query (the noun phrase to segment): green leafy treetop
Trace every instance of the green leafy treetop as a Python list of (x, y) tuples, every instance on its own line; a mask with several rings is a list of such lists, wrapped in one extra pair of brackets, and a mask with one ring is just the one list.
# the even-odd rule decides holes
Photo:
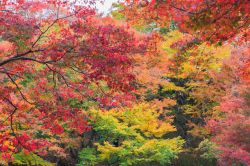
[[(162, 139), (166, 138), (166, 134), (175, 131), (175, 129), (171, 124), (171, 119), (160, 118), (162, 112), (158, 112), (147, 104), (139, 104), (130, 109), (120, 110), (114, 109), (106, 112), (93, 110), (92, 112), (94, 137), (93, 141), (95, 146), (90, 148), (84, 148), (79, 155), (80, 161), (78, 165), (94, 165), (98, 164), (111, 165), (119, 165), (123, 166), (134, 165), (144, 165), (151, 164), (166, 165), (170, 164), (172, 159), (177, 158), (178, 153), (182, 152), (182, 146), (185, 141), (180, 138)], [(98, 143), (94, 141), (98, 139)]]

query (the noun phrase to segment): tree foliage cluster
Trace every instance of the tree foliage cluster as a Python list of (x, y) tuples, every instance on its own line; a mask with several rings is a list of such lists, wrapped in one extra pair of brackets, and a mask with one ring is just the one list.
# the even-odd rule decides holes
[(43, 166), (58, 165), (119, 165), (123, 166), (136, 165), (201, 165), (250, 165), (250, 78), (249, 31), (249, 2), (245, 0), (143, 0), (128, 0), (113, 4), (113, 9), (109, 16), (101, 16), (95, 12), (94, 6), (99, 1), (95, 0), (80, 1), (46, 0), (1, 0), (0, 5), (0, 160), (1, 165), (39, 165)]

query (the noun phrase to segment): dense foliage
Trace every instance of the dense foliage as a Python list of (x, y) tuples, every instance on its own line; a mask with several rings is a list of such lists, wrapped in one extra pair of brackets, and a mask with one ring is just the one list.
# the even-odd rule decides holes
[[(168, 123), (172, 120), (165, 119), (159, 120), (160, 113), (151, 108), (150, 105), (145, 104), (141, 104), (130, 109), (118, 110), (114, 109), (107, 112), (102, 112), (94, 110), (90, 112), (93, 117), (93, 128), (92, 135), (94, 144), (97, 148), (84, 148), (80, 153), (81, 163), (78, 165), (93, 165), (97, 163), (105, 163), (109, 165), (117, 164), (122, 165), (134, 165), (157, 164), (165, 165), (171, 163), (171, 159), (176, 158), (178, 154), (182, 151), (182, 145), (185, 141), (179, 138), (164, 139), (164, 135), (173, 131), (176, 129)], [(92, 157), (85, 157), (90, 156)]]
[(209, 165), (241, 165), (246, 166), (250, 164), (250, 78), (249, 19), (250, 3), (246, 0), (137, 0), (114, 3), (110, 15), (104, 17), (95, 12), (96, 0), (78, 0), (74, 1), (52, 0), (1, 0), (0, 5), (0, 160), (0, 165), (40, 165), (44, 166), (57, 165), (119, 165), (123, 166), (136, 165)]

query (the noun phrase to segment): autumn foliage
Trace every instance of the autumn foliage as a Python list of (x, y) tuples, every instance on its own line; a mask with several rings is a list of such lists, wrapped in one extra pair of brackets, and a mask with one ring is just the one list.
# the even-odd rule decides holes
[[(98, 20), (93, 9), (73, 4), (57, 1), (36, 2), (24, 1), (20, 1), (13, 3), (7, 1), (1, 4), (1, 41), (0, 45), (1, 49), (1, 60), (0, 64), (1, 68), (1, 86), (0, 91), (1, 101), (1, 147), (2, 157), (6, 159), (11, 158), (12, 154), (24, 149), (30, 152), (43, 153), (47, 152), (46, 148), (51, 147), (58, 143), (60, 137), (66, 137), (66, 135), (79, 135), (91, 129), (87, 122), (88, 116), (84, 109), (72, 106), (73, 101), (82, 102), (91, 100), (103, 107), (111, 106), (115, 98), (122, 94), (132, 90), (131, 82), (134, 78), (131, 72), (131, 63), (130, 56), (141, 50), (134, 35), (127, 31), (125, 27), (117, 26), (112, 23), (108, 24)], [(109, 88), (105, 93), (102, 88)], [(52, 136), (55, 140), (51, 142)], [(42, 15), (44, 11), (47, 15)]]
[(0, 5), (0, 145), (0, 164), (7, 165), (161, 165), (192, 165), (194, 161), (199, 165), (250, 165), (250, 85), (249, 26), (249, 1), (243, 0), (132, 0), (115, 3), (109, 16), (101, 16), (94, 10), (97, 0), (77, 1), (49, 0), (1, 0)]

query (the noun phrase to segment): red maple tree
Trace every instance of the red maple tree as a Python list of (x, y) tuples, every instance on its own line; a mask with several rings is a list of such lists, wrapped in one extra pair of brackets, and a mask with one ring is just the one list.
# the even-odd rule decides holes
[[(80, 103), (86, 101), (92, 101), (97, 103), (101, 106), (111, 105), (120, 98), (124, 99), (121, 95), (117, 95), (117, 92), (129, 96), (129, 92), (134, 89), (130, 82), (135, 78), (131, 73), (132, 63), (130, 56), (140, 50), (138, 43), (134, 35), (122, 26), (117, 26), (113, 23), (106, 24), (99, 18), (95, 15), (95, 11), (90, 7), (95, 1), (89, 1), (84, 5), (76, 2), (70, 2), (57, 0), (35, 1), (21, 0), (14, 2), (6, 0), (1, 2), (0, 11), (0, 80), (1, 84), (0, 91), (0, 150), (3, 158), (10, 159), (12, 154), (24, 149), (42, 154), (49, 145), (53, 144), (49, 138), (62, 134), (66, 131), (71, 131), (71, 134), (81, 134), (91, 129), (87, 122), (88, 116), (84, 109), (72, 106), (72, 100)], [(46, 138), (45, 135), (51, 135)]]

